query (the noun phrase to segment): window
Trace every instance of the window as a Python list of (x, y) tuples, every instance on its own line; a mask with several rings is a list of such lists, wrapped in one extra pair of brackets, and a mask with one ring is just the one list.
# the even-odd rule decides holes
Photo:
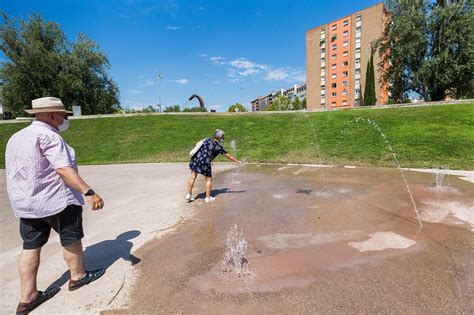
[(343, 81), (343, 84), (342, 84), (344, 87), (348, 85), (348, 82), (347, 81)]
[(321, 50), (321, 54), (324, 54), (325, 52), (325, 48), (322, 48)]
[(336, 102), (332, 102), (331, 104), (332, 106), (336, 106)]
[(347, 77), (348, 76), (348, 72), (346, 71), (343, 72), (343, 77)]
[(332, 79), (335, 79), (336, 77), (336, 73), (334, 73), (331, 75)]
[(323, 27), (320, 32), (322, 35), (325, 34), (325, 30)]
[(361, 52), (361, 48), (359, 47), (360, 48), (356, 48), (355, 51), (356, 53), (360, 53)]
[(347, 96), (347, 90), (343, 90), (342, 93), (343, 96)]
[(324, 63), (325, 62), (325, 58), (321, 58), (321, 63)]
[(331, 96), (332, 94), (332, 97), (336, 97), (336, 92), (332, 92)]
[(361, 26), (357, 26), (359, 27), (356, 27), (356, 33), (360, 33), (361, 31)]
[(337, 25), (335, 23), (333, 26), (332, 24), (331, 30), (333, 30), (333, 31), (337, 29)]
[(337, 46), (338, 45), (334, 44), (332, 46), (332, 50), (336, 50)]
[(336, 69), (336, 64), (332, 64), (331, 67), (331, 69)]
[(348, 56), (348, 51), (344, 51), (343, 54), (344, 57)]
[(360, 64), (361, 61), (360, 58), (356, 58), (355, 61), (356, 64)]
[(361, 21), (361, 17), (362, 19), (361, 15), (357, 15), (359, 16), (356, 16), (356, 22), (357, 22)]
[(344, 47), (348, 46), (348, 42), (346, 39), (343, 43), (343, 47)]
[(358, 69), (355, 69), (355, 73), (358, 74), (362, 73), (361, 72), (359, 67)]
[(337, 84), (336, 83), (332, 83), (331, 87), (334, 88), (338, 87), (337, 86)]
[(336, 59), (336, 54), (332, 54), (334, 55), (331, 55), (331, 59), (334, 60)]
[(344, 37), (348, 36), (348, 31), (344, 31), (343, 34)]
[(343, 26), (348, 26), (349, 22), (348, 20), (344, 20), (343, 22)]
[(331, 36), (331, 41), (335, 41), (337, 38), (337, 34), (336, 36), (335, 34)]
[(348, 61), (344, 61), (343, 63), (343, 67), (347, 67), (348, 65)]
[[(322, 92), (325, 91), (325, 85), (321, 85), (321, 90), (322, 90)], [(322, 94), (323, 94), (323, 93)]]
[(360, 44), (361, 40), (360, 38), (356, 38), (356, 44)]
[(347, 105), (347, 100), (343, 100), (342, 103), (342, 105)]

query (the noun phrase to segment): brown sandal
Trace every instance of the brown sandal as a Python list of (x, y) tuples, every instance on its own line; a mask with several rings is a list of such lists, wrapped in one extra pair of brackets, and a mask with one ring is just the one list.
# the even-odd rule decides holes
[(28, 314), (43, 303), (50, 299), (51, 298), (60, 291), (60, 287), (55, 286), (55, 287), (48, 288), (45, 292), (39, 290), (37, 296), (34, 300), (29, 303), (19, 303), (16, 310), (16, 315), (23, 315)]
[(81, 279), (77, 280), (70, 280), (68, 286), (69, 291), (73, 291), (78, 289), (85, 285), (86, 285), (96, 280), (102, 276), (105, 272), (105, 269), (96, 269), (98, 270), (90, 271), (86, 271), (84, 275)]

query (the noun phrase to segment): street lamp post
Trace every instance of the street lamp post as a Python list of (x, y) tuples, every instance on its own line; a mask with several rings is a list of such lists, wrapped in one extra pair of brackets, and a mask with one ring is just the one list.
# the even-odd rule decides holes
[(162, 112), (162, 108), (160, 92), (160, 82), (162, 78), (163, 80), (163, 78), (159, 73), (157, 77), (158, 81), (157, 79), (158, 93), (158, 105), (157, 105), (159, 108), (159, 112)]

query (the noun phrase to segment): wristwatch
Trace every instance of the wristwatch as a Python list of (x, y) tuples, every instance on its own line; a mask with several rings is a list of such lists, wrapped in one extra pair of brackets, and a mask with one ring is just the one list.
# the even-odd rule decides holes
[(95, 192), (91, 189), (89, 189), (85, 194), (84, 192), (84, 196), (91, 196), (95, 194)]

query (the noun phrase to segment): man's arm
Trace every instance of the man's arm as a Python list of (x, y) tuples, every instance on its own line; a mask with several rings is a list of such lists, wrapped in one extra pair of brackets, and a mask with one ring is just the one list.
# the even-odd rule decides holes
[[(67, 185), (76, 190), (82, 194), (86, 193), (90, 188), (85, 182), (79, 175), (74, 168), (66, 166), (68, 167), (62, 167), (55, 170), (61, 177)], [(86, 201), (92, 206), (92, 210), (97, 210), (102, 209), (104, 205), (104, 200), (97, 194), (89, 196), (85, 196)]]

